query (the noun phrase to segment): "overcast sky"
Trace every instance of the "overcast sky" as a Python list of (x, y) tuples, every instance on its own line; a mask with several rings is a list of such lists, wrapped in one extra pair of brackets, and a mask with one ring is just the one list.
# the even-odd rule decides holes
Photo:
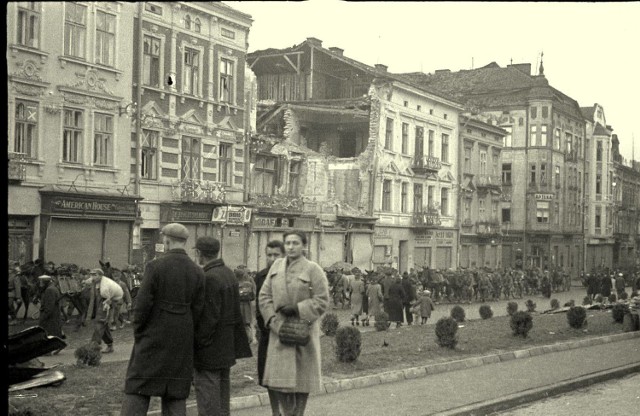
[(292, 46), (312, 36), (322, 40), (324, 47), (336, 46), (345, 50), (344, 55), (370, 65), (381, 63), (387, 65), (389, 71), (394, 73), (420, 71), (428, 73), (438, 69), (450, 69), (454, 71), (481, 67), (493, 61), (504, 67), (510, 63), (530, 63), (537, 69), (540, 52), (544, 52), (544, 72), (551, 85), (578, 101), (580, 106), (591, 106), (596, 102), (604, 106), (606, 120), (620, 139), (623, 154), (630, 158), (635, 139), (635, 159), (640, 158), (640, 2), (614, 3), (580, 3), (394, 2), (346, 2), (334, 0), (309, 0), (302, 2), (243, 2), (225, 1), (228, 5), (251, 15), (254, 20), (249, 37), (249, 51)]

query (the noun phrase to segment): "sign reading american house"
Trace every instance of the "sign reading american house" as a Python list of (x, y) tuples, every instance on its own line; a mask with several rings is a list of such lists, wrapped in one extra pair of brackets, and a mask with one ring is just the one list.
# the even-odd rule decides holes
[(136, 204), (134, 199), (123, 199), (116, 197), (106, 197), (87, 195), (68, 195), (48, 194), (42, 193), (42, 205), (43, 213), (48, 214), (55, 214), (82, 217), (118, 217), (124, 219), (135, 219), (136, 215)]

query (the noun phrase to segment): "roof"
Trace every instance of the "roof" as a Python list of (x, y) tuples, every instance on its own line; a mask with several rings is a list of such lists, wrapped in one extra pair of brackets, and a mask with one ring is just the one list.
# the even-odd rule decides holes
[(595, 110), (595, 106), (591, 106), (593, 107), (580, 107), (580, 109), (583, 115), (586, 120), (593, 121), (594, 119)]
[(606, 128), (599, 123), (596, 123), (593, 133), (594, 136), (609, 136), (611, 135), (611, 131)]

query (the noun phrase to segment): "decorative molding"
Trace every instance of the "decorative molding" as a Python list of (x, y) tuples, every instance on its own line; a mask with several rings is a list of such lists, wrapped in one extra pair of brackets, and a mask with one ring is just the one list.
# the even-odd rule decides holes
[(21, 62), (17, 62), (16, 65), (19, 69), (11, 74), (12, 76), (29, 80), (33, 80), (43, 82), (43, 81), (40, 75), (40, 69), (36, 63), (29, 59), (27, 59)]
[(44, 88), (42, 87), (22, 84), (18, 83), (14, 83), (12, 86), (13, 91), (17, 92), (17, 93), (29, 96), (42, 96), (44, 93)]
[(85, 89), (89, 91), (98, 91), (110, 96), (114, 96), (113, 92), (105, 85), (106, 78), (100, 78), (97, 70), (89, 68), (85, 73), (76, 72), (75, 76), (79, 79), (75, 83), (73, 82), (66, 84), (71, 87), (76, 88)]
[(118, 106), (117, 102), (97, 98), (95, 99), (94, 100), (95, 106), (101, 109), (115, 111), (118, 107)]

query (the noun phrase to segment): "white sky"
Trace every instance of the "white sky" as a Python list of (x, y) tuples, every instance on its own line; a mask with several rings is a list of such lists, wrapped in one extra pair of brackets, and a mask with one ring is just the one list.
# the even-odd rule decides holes
[(596, 102), (604, 106), (607, 124), (611, 125), (621, 141), (621, 152), (627, 159), (631, 158), (633, 140), (635, 140), (635, 159), (640, 158), (640, 2), (606, 3), (420, 2), (345, 2), (334, 0), (309, 0), (302, 2), (248, 2), (224, 1), (228, 5), (251, 15), (254, 20), (249, 37), (249, 51), (288, 47), (302, 42), (308, 37), (315, 37), (323, 41), (323, 47), (337, 46), (345, 50), (344, 55), (370, 65), (382, 62), (393, 73), (420, 71), (428, 73), (438, 69), (461, 70), (480, 67), (494, 61), (504, 68), (513, 58), (513, 63), (530, 63), (536, 68), (540, 52), (544, 51), (544, 72), (551, 85), (578, 101), (581, 107), (591, 106)]

